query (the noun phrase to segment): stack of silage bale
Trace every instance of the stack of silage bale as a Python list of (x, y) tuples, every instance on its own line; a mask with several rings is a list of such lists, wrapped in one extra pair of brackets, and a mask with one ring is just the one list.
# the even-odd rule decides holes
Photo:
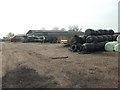
[(72, 43), (70, 49), (70, 50), (76, 52), (74, 51), (79, 51), (81, 53), (86, 52), (84, 53), (88, 52), (92, 52), (97, 51), (104, 50), (104, 48), (105, 44), (109, 41), (116, 41), (117, 35), (113, 35), (114, 33), (114, 31), (112, 30), (104, 30), (100, 29), (98, 30), (88, 29), (85, 31), (85, 35), (81, 37), (75, 36), (73, 40), (72, 38)]
[(117, 38), (117, 41), (109, 42), (105, 44), (105, 50), (108, 51), (115, 51), (120, 52), (120, 34)]
[(117, 40), (118, 44), (115, 45), (114, 50), (118, 52), (120, 52), (120, 34), (117, 38)]

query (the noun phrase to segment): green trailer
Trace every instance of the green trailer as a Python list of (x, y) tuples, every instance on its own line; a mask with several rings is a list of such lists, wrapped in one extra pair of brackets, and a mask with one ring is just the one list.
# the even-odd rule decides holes
[(57, 41), (57, 37), (53, 36), (45, 36), (45, 42), (54, 43), (58, 42)]

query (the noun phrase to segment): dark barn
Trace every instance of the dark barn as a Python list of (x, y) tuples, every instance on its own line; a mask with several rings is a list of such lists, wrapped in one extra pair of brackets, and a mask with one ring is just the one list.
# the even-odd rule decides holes
[(80, 31), (68, 31), (54, 30), (29, 30), (27, 33), (28, 36), (33, 36), (31, 35), (37, 36), (41, 36), (50, 37), (48, 38), (52, 37), (56, 37), (58, 41), (59, 43), (60, 41), (61, 40), (66, 40), (70, 41), (71, 39), (74, 35), (79, 35), (77, 36), (81, 35), (85, 34), (84, 33)]

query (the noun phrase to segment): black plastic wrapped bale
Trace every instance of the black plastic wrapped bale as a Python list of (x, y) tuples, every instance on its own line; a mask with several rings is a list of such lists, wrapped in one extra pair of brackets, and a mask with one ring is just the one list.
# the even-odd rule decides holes
[(84, 43), (83, 38), (84, 37), (79, 37), (77, 41), (77, 43)]
[(106, 41), (104, 42), (95, 43), (95, 51), (99, 51), (104, 50), (105, 45), (107, 42)]
[(82, 37), (78, 37), (76, 34), (71, 40), (70, 44), (73, 45), (71, 44), (83, 43), (83, 38)]
[(114, 32), (111, 28), (109, 31), (109, 35), (113, 35), (114, 33)]
[(107, 42), (106, 40), (105, 42), (93, 43), (86, 43), (81, 46), (82, 47), (82, 51), (87, 51), (91, 52), (100, 51), (104, 50), (105, 45)]
[(70, 44), (76, 44), (78, 42), (78, 38), (79, 38), (76, 34), (71, 40)]
[(85, 35), (80, 37), (82, 38), (82, 41), (84, 43), (86, 43), (86, 40), (87, 36)]
[(108, 30), (104, 30), (105, 34), (105, 35), (109, 35), (109, 31)]
[(100, 44), (100, 50), (104, 50), (104, 49), (106, 42), (102, 42), (98, 43)]
[(96, 32), (95, 30), (96, 34), (94, 35), (101, 35), (101, 32), (97, 30)]
[(105, 31), (101, 29), (97, 30), (102, 34), (100, 35), (105, 35)]
[(90, 35), (95, 35), (97, 33), (92, 29), (88, 29), (85, 31), (85, 35), (89, 36)]
[(103, 36), (102, 35), (98, 35), (100, 36), (97, 36), (98, 40), (98, 42), (103, 42), (104, 40)]
[(108, 37), (108, 41), (112, 41), (112, 37), (113, 39), (112, 35), (107, 35)]
[(88, 36), (86, 39), (86, 43), (90, 43), (95, 42), (95, 43), (99, 41), (98, 40), (97, 36)]
[(101, 45), (102, 44), (98, 43), (93, 44), (95, 45), (95, 51), (99, 51), (101, 47)]
[(105, 41), (104, 40), (105, 44), (109, 42), (110, 41)]
[(82, 51), (94, 51), (95, 49), (95, 44), (93, 43), (86, 43), (82, 45)]
[(79, 41), (77, 42), (82, 44), (86, 42), (86, 36), (80, 36), (78, 40)]
[(106, 35), (102, 35), (104, 41), (108, 41), (108, 36)]
[(105, 44), (109, 41), (103, 41), (105, 42), (100, 42), (101, 44), (101, 49), (104, 50), (105, 50)]
[(111, 36), (111, 40), (109, 41), (113, 41), (113, 35), (109, 35)]
[(112, 40), (114, 41), (118, 40), (117, 39), (116, 35), (112, 35)]

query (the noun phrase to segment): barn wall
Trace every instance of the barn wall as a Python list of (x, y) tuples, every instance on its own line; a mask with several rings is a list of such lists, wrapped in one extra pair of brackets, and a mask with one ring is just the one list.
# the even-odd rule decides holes
[(41, 31), (37, 32), (38, 33), (36, 34), (37, 33), (33, 31), (28, 31), (30, 32), (26, 34), (29, 35), (36, 35), (34, 34), (38, 35), (39, 36), (44, 36), (57, 37), (59, 43), (61, 39), (62, 40), (66, 40), (70, 41), (73, 36), (76, 35), (83, 35), (85, 33), (81, 32), (68, 32), (70, 31), (66, 32), (39, 32)]

